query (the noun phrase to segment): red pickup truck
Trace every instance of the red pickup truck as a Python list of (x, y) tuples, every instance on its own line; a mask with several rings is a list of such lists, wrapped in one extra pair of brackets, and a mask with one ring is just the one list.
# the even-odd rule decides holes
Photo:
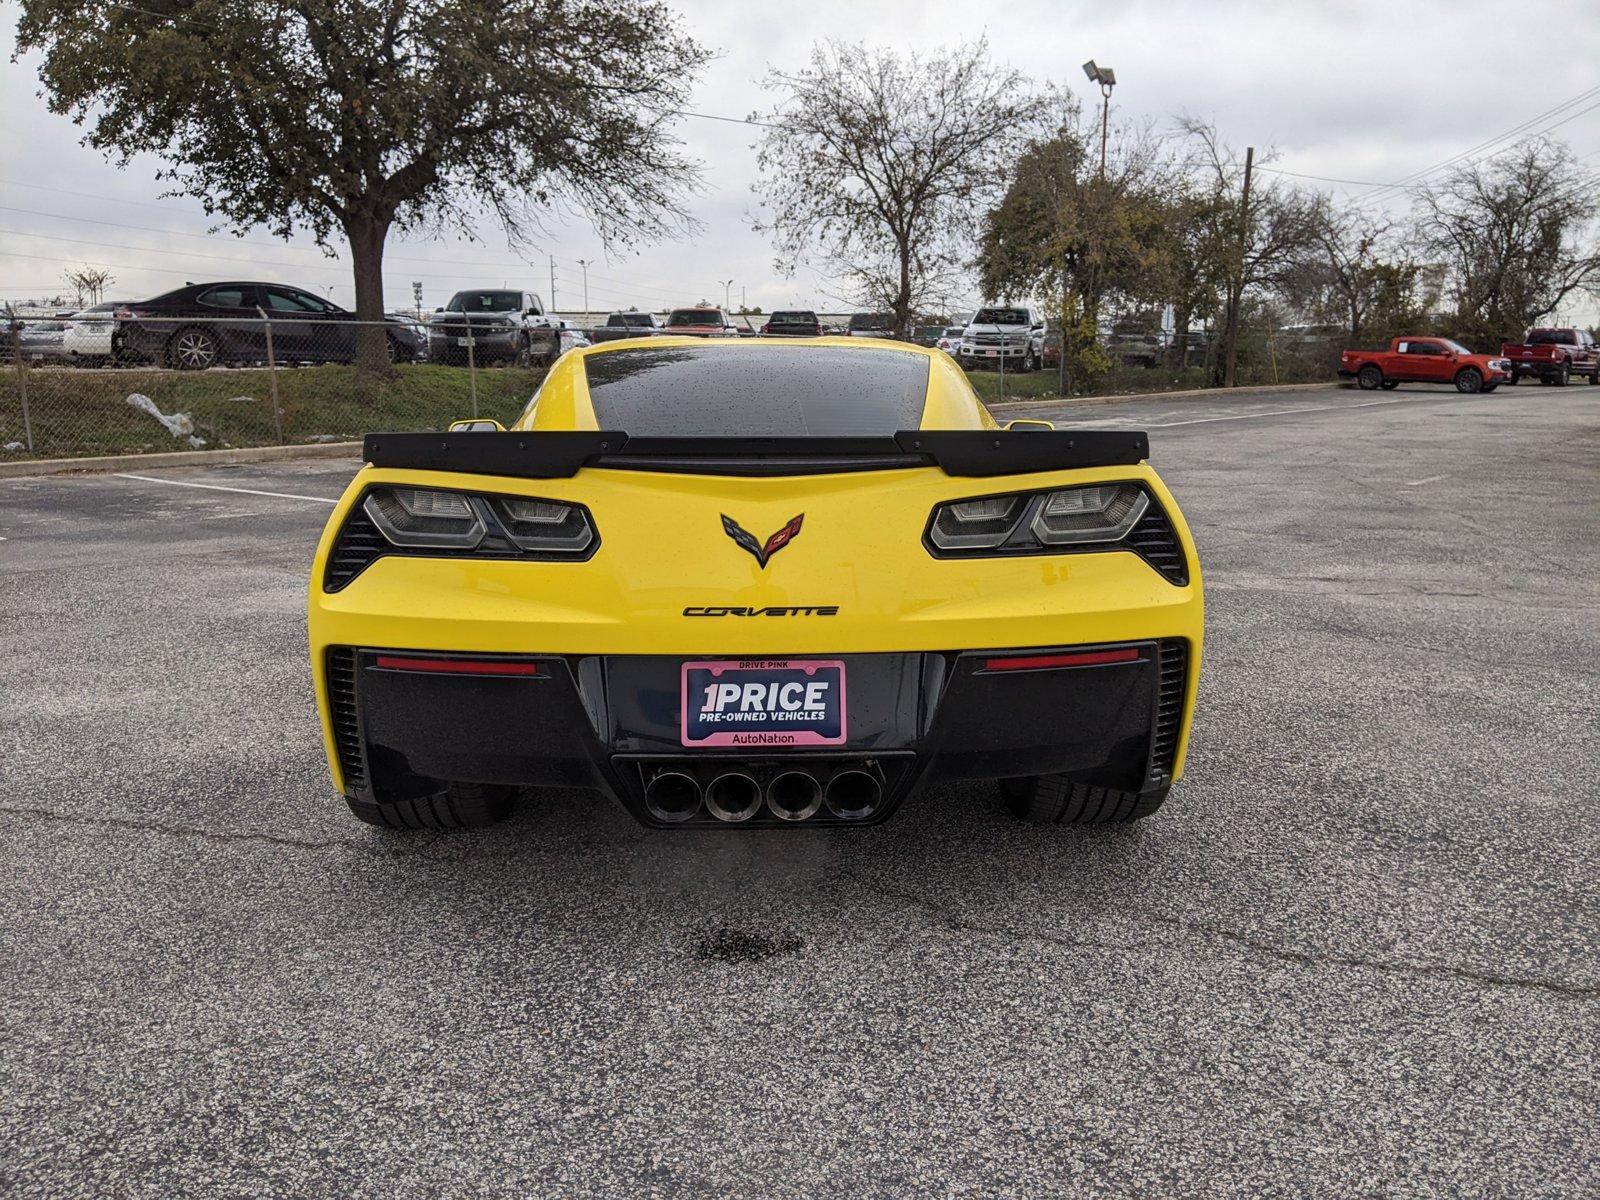
[(1392, 389), (1404, 382), (1453, 384), (1462, 393), (1490, 392), (1510, 378), (1511, 366), (1503, 357), (1476, 354), (1450, 339), (1424, 336), (1395, 338), (1387, 350), (1344, 350), (1337, 373), (1344, 377), (1354, 377), (1363, 390)]
[(1504, 343), (1501, 354), (1512, 363), (1510, 383), (1515, 384), (1525, 375), (1536, 375), (1541, 383), (1559, 386), (1565, 385), (1572, 374), (1587, 374), (1591, 383), (1600, 385), (1600, 347), (1589, 330), (1576, 328), (1533, 328), (1528, 330), (1523, 343)]

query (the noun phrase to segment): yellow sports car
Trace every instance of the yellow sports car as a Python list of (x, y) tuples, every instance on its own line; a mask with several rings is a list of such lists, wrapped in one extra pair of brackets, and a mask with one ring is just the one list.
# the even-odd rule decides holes
[(661, 338), (613, 342), (563, 355), (511, 430), (368, 435), (363, 466), (340, 499), (321, 539), (309, 588), (310, 651), (332, 780), (359, 819), (394, 828), (471, 826), (497, 821), (533, 786), (587, 787), (610, 793), (648, 826), (686, 828), (864, 824), (886, 818), (922, 784), (942, 779), (994, 779), (1012, 811), (1031, 822), (1132, 821), (1158, 809), (1183, 767), (1202, 637), (1202, 586), (1191, 536), (1138, 431), (1058, 431), (1039, 421), (999, 428), (947, 354), (893, 342), (836, 338), (776, 341)]

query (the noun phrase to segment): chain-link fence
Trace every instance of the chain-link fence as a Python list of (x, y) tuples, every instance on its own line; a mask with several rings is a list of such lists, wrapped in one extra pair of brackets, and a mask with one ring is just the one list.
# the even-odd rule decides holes
[[(156, 315), (107, 307), (68, 318), (0, 316), (0, 461), (352, 440), (370, 431), (441, 429), (453, 420), (482, 416), (508, 423), (525, 407), (551, 361), (562, 351), (586, 343), (582, 332), (505, 317), (438, 313), (429, 320), (397, 316), (375, 323), (257, 309), (255, 316)], [(1216, 387), (1222, 377), (1223, 338), (1215, 332), (1193, 332), (1181, 337), (1122, 332), (1107, 337), (1100, 369), (1074, 381), (1076, 394)], [(1341, 338), (1247, 327), (1240, 334), (1236, 380), (1241, 385), (1334, 379)], [(971, 372), (974, 387), (989, 402), (1052, 395), (1058, 390), (1058, 335), (1047, 336), (1042, 370), (1022, 373), (987, 368)]]
[(47, 458), (355, 440), (368, 431), (438, 429), (457, 419), (478, 416), (509, 422), (523, 409), (553, 358), (582, 339), (570, 331), (519, 322), (450, 315), (427, 323), (401, 317), (373, 323), (261, 312), (253, 319), (239, 316), (149, 315), (117, 311), (62, 318), (0, 317), (0, 459)]

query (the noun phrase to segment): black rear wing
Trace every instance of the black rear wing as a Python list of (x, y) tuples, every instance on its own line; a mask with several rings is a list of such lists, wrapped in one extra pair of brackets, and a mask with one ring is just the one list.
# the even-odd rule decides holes
[(1149, 458), (1148, 437), (1144, 431), (1034, 430), (904, 430), (891, 436), (784, 436), (776, 437), (696, 436), (631, 436), (623, 432), (487, 432), (367, 434), (364, 441), (364, 459), (375, 466), (540, 479), (569, 478), (585, 467), (746, 476), (798, 475), (935, 466), (952, 476), (981, 477), (1136, 464)]

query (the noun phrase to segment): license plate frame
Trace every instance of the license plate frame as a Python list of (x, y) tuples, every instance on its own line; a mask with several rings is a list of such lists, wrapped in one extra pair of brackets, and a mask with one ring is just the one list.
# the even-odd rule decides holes
[[(779, 749), (842, 745), (848, 738), (848, 696), (846, 663), (837, 659), (745, 659), (684, 661), (680, 674), (680, 744), (686, 748)], [(704, 694), (705, 687), (737, 687), (737, 696), (724, 691), (715, 696)], [(745, 689), (750, 684), (764, 689), (759, 699)], [(824, 684), (824, 691), (814, 696), (806, 685)], [(805, 708), (808, 699), (821, 699), (820, 708)]]

